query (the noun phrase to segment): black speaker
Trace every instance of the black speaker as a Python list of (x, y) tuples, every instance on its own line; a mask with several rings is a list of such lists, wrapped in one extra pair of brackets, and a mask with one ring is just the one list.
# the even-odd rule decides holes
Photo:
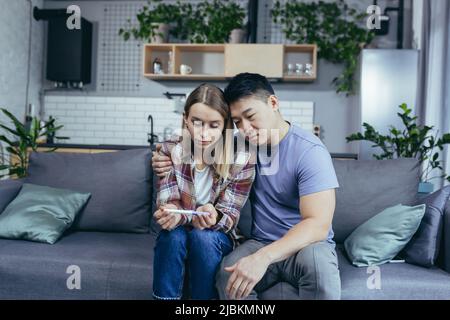
[(85, 85), (91, 83), (91, 68), (92, 46), (92, 23), (81, 17), (81, 29), (69, 29), (66, 24), (67, 16), (60, 16), (49, 19), (48, 24), (47, 59), (46, 78), (51, 81), (67, 84)]

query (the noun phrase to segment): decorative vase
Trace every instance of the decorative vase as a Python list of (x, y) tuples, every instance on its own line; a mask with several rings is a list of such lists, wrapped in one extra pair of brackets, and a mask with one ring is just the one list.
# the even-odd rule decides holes
[(432, 193), (434, 189), (434, 185), (432, 183), (428, 182), (420, 182), (418, 192), (423, 194), (427, 194)]
[(151, 25), (156, 26), (155, 33), (157, 34), (150, 38), (151, 43), (166, 43), (168, 42), (169, 30), (169, 25), (165, 23), (154, 23)]
[(229, 39), (229, 43), (242, 43), (246, 35), (246, 31), (243, 29), (233, 29), (230, 34)]

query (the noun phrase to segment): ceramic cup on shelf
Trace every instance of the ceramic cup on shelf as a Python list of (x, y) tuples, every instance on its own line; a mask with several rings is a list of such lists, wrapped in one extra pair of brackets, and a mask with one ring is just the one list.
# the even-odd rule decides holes
[(190, 74), (192, 73), (192, 69), (189, 65), (183, 64), (181, 64), (180, 67), (180, 74), (185, 75)]

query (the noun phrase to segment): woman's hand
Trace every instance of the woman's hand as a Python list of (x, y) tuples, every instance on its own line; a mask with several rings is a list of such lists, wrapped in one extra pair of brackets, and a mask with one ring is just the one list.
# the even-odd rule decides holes
[(169, 231), (175, 228), (178, 224), (181, 219), (181, 215), (179, 214), (171, 213), (165, 210), (168, 209), (178, 209), (176, 205), (171, 204), (167, 204), (162, 206), (154, 213), (154, 217), (156, 221), (161, 227), (162, 229), (169, 230)]
[(192, 221), (192, 225), (196, 228), (202, 230), (207, 228), (211, 228), (213, 226), (217, 223), (217, 220), (218, 214), (215, 208), (212, 204), (208, 203), (208, 204), (201, 206), (196, 209), (196, 211), (205, 212), (210, 213), (207, 215), (194, 215)]
[(152, 165), (153, 169), (158, 177), (164, 177), (170, 170), (172, 166), (172, 162), (170, 157), (163, 155), (159, 152), (161, 148), (161, 144), (157, 144), (159, 145), (156, 145), (156, 149), (157, 150), (152, 153)]

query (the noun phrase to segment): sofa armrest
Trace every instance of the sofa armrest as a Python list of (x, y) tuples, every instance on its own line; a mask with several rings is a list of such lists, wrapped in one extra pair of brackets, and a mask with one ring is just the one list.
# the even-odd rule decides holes
[(24, 179), (18, 179), (16, 180), (0, 180), (0, 214), (4, 210), (11, 201), (16, 197), (20, 190), (24, 182)]
[(444, 269), (448, 272), (450, 273), (450, 200), (449, 200), (446, 205), (444, 212), (444, 222), (443, 231), (444, 243), (444, 247), (442, 251), (444, 256)]

